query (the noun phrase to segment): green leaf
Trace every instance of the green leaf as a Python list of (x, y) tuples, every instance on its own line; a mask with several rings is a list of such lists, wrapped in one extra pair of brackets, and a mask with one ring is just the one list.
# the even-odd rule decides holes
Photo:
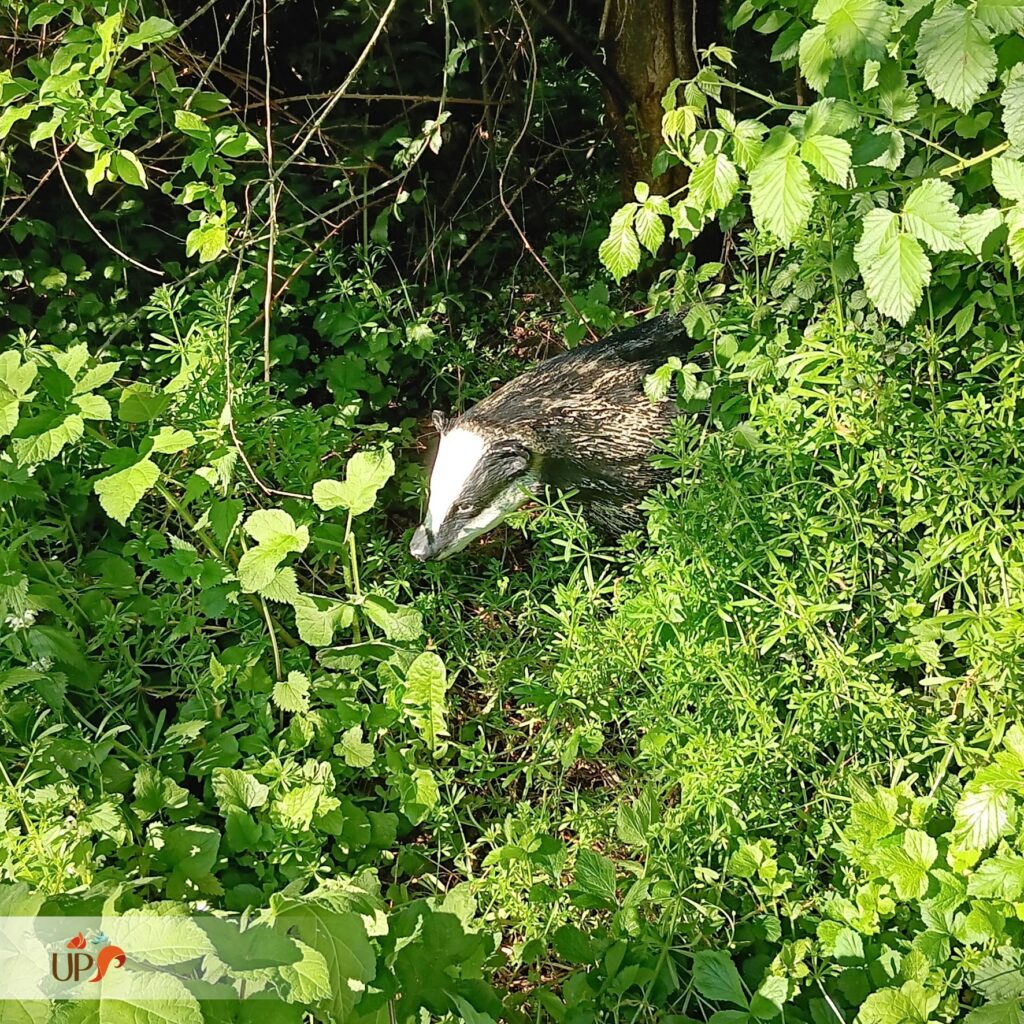
[(920, 303), (924, 287), (930, 279), (931, 264), (916, 238), (900, 233), (898, 216), (890, 211), (874, 209), (865, 217), (862, 237), (855, 247), (854, 254), (864, 280), (868, 297), (880, 311), (894, 318), (902, 325), (907, 323)]
[(364, 742), (362, 725), (356, 724), (341, 734), (339, 743), (334, 746), (333, 751), (336, 755), (341, 756), (349, 767), (366, 768), (372, 765), (374, 757), (374, 749), (371, 743)]
[(833, 52), (839, 57), (862, 61), (868, 57), (881, 57), (891, 29), (891, 22), (888, 8), (882, 0), (819, 0), (813, 11), (815, 21), (824, 22), (825, 34)]
[(323, 510), (329, 511), (340, 506), (345, 508), (355, 517), (371, 509), (375, 503), (379, 491), (395, 472), (395, 465), (390, 452), (383, 450), (359, 451), (350, 458), (346, 466), (344, 482), (329, 480), (318, 481), (313, 487), (313, 502)]
[(64, 418), (58, 425), (31, 436), (15, 438), (12, 443), (15, 457), (20, 465), (33, 465), (57, 458), (66, 446), (81, 439), (84, 433), (84, 422), (81, 416), (74, 413)]
[(737, 164), (747, 172), (757, 163), (763, 147), (763, 137), (766, 131), (765, 126), (758, 120), (746, 119), (738, 122), (732, 132), (733, 146), (733, 155)]
[(929, 246), (933, 251), (938, 252), (961, 249), (962, 242), (959, 212), (953, 203), (954, 188), (947, 182), (934, 177), (926, 180), (913, 190), (905, 203), (902, 217), (904, 230)]
[(129, 909), (112, 918), (109, 923), (113, 933), (118, 925), (130, 929), (133, 946), (133, 958), (157, 967), (180, 964), (199, 959), (213, 952), (213, 946), (208, 937), (194, 920), (180, 913), (158, 913), (148, 909)]
[(257, 542), (257, 546), (245, 552), (239, 562), (238, 575), (242, 589), (246, 592), (260, 591), (274, 580), (280, 562), (290, 553), (303, 551), (309, 543), (309, 532), (305, 526), (297, 527), (290, 515), (281, 509), (255, 511), (244, 523), (243, 528)]
[(163, 426), (153, 439), (153, 445), (152, 452), (157, 453), (176, 453), (187, 449), (197, 443), (191, 431)]
[(821, 93), (827, 84), (835, 61), (835, 56), (826, 34), (826, 26), (818, 25), (804, 32), (801, 36), (799, 44), (799, 62), (801, 73), (811, 87)]
[(179, 109), (174, 112), (174, 122), (176, 129), (191, 137), (204, 140), (208, 139), (210, 133), (206, 122), (199, 116), (191, 111)]
[(990, 41), (990, 29), (968, 9), (952, 4), (938, 11), (922, 24), (918, 39), (918, 66), (933, 94), (967, 113), (989, 86), (996, 72), (996, 52)]
[(269, 788), (250, 773), (236, 769), (224, 767), (215, 767), (211, 776), (211, 783), (221, 815), (226, 816), (230, 810), (245, 811), (264, 806), (267, 802), (269, 795)]
[(773, 1019), (782, 1013), (785, 1004), (789, 997), (789, 982), (785, 977), (774, 975), (768, 975), (762, 982), (750, 1001), (750, 1012), (753, 1017), (763, 1020)]
[[(327, 646), (332, 643), (336, 631), (351, 624), (353, 616), (352, 606), (345, 603), (300, 594), (292, 600), (295, 612), (296, 627), (303, 642), (315, 647)], [(269, 590), (263, 590), (264, 596), (272, 596)]]
[(210, 262), (227, 249), (227, 227), (221, 219), (212, 218), (191, 231), (186, 238), (186, 256), (198, 255), (201, 263)]
[(991, 160), (991, 167), (993, 184), (1001, 197), (1016, 202), (1024, 202), (1024, 163), (1019, 160), (998, 156)]
[(852, 158), (852, 147), (846, 140), (827, 135), (814, 135), (805, 139), (801, 145), (800, 155), (802, 159), (816, 170), (824, 179), (840, 186), (847, 186)]
[(151, 45), (169, 40), (177, 34), (178, 30), (172, 22), (160, 17), (149, 17), (144, 20), (135, 31), (127, 36), (125, 42), (127, 46), (140, 49), (147, 45)]
[(639, 241), (652, 255), (656, 255), (665, 238), (665, 226), (659, 213), (645, 203), (637, 208), (635, 215), (635, 232)]
[(77, 407), (83, 419), (92, 420), (110, 421), (112, 417), (112, 412), (109, 402), (101, 396), (93, 394), (76, 395), (72, 400)]
[(123, 969), (109, 971), (102, 980), (103, 998), (97, 1003), (96, 1024), (202, 1024), (203, 1016), (199, 1003), (178, 977), (162, 971), (137, 971)]
[(961, 235), (964, 246), (969, 252), (977, 257), (981, 256), (983, 246), (988, 237), (1003, 223), (999, 210), (990, 207), (978, 213), (965, 215), (961, 219)]
[(98, 364), (85, 372), (81, 377), (76, 380), (72, 394), (78, 395), (93, 391), (97, 388), (109, 383), (121, 365), (121, 361), (107, 361)]
[(1014, 805), (1011, 795), (991, 785), (968, 784), (963, 795), (954, 808), (954, 838), (963, 847), (984, 851), (1013, 827)]
[(770, 232), (785, 245), (791, 243), (799, 231), (805, 227), (811, 211), (814, 195), (807, 168), (795, 153), (789, 152), (782, 156), (774, 156), (761, 161), (750, 175), (751, 205), (757, 227)]
[(290, 671), (286, 680), (275, 683), (272, 693), (272, 699), (275, 705), (282, 710), (294, 713), (305, 713), (309, 707), (309, 679), (305, 674), (297, 671)]
[(362, 607), (364, 614), (383, 631), (388, 639), (398, 641), (410, 641), (418, 639), (422, 635), (423, 629), (422, 616), (415, 608), (399, 605), (380, 595), (366, 595)]
[(724, 153), (708, 155), (692, 172), (689, 183), (691, 196), (702, 206), (712, 211), (724, 210), (739, 188), (739, 177), (736, 167)]
[(748, 1005), (739, 974), (729, 955), (723, 951), (705, 951), (695, 953), (693, 960), (693, 983), (700, 995), (707, 999), (718, 1002), (728, 1002), (744, 1008)]
[(93, 195), (96, 185), (105, 179), (111, 164), (113, 154), (106, 150), (97, 153), (91, 166), (85, 172), (86, 187), (89, 195)]
[(1024, 893), (1024, 857), (1013, 854), (1006, 854), (986, 859), (968, 879), (968, 894), (972, 896), (994, 898), (1014, 902), (1018, 901)]
[(145, 171), (141, 163), (133, 152), (126, 150), (118, 150), (113, 154), (112, 167), (117, 176), (130, 185), (147, 188), (147, 181)]
[(896, 827), (895, 815), (897, 806), (896, 798), (886, 790), (876, 790), (870, 798), (856, 802), (850, 810), (850, 819), (845, 834), (847, 840), (864, 847), (873, 847), (878, 841), (890, 835)]
[(447, 736), (446, 715), (446, 692), (450, 685), (444, 663), (438, 655), (430, 651), (419, 654), (406, 672), (403, 702), (409, 711), (409, 717), (432, 753), (438, 752), (441, 738)]
[(1001, 97), (1003, 126), (1008, 139), (1013, 147), (1019, 150), (1024, 147), (1024, 63), (1019, 63), (1011, 71)]
[(591, 850), (584, 848), (578, 851), (575, 869), (575, 885), (580, 891), (601, 901), (603, 905), (614, 906), (616, 901), (616, 884), (615, 867), (611, 860)]
[(978, 17), (995, 33), (1008, 33), (1015, 32), (1024, 27), (1024, 0), (977, 0), (975, 8)]
[[(858, 1024), (925, 1024), (929, 1019), (932, 1002), (918, 982), (908, 982), (900, 989), (884, 988), (870, 994), (862, 1004), (857, 1019)], [(939, 1002), (936, 996), (934, 1003)]]
[(1004, 947), (998, 951), (998, 955), (989, 956), (980, 962), (974, 972), (971, 987), (992, 1002), (1001, 1002), (1024, 999), (1024, 951), (1010, 947)]
[(900, 845), (882, 847), (878, 852), (878, 863), (884, 875), (892, 881), (897, 896), (903, 900), (921, 899), (925, 894), (929, 884), (928, 871), (937, 858), (937, 848), (934, 838), (919, 830), (907, 830)]
[(609, 271), (617, 281), (638, 268), (641, 254), (640, 245), (633, 228), (633, 222), (637, 206), (631, 203), (620, 208), (612, 217), (608, 236), (599, 246), (599, 257), (601, 262)]
[(93, 488), (107, 514), (123, 525), (144, 495), (159, 479), (159, 469), (151, 460), (145, 458), (130, 467), (108, 476), (97, 479)]
[(398, 787), (402, 812), (414, 824), (421, 822), (439, 802), (440, 796), (436, 781), (428, 769), (418, 768), (409, 775), (398, 776)]
[(294, 963), (283, 965), (278, 970), (283, 980), (289, 985), (291, 1001), (310, 1004), (331, 998), (331, 976), (325, 955), (300, 941), (295, 941), (301, 953), (301, 959)]
[(171, 403), (173, 397), (159, 392), (149, 384), (133, 383), (123, 389), (120, 396), (118, 413), (121, 422), (136, 423), (147, 422), (163, 414)]

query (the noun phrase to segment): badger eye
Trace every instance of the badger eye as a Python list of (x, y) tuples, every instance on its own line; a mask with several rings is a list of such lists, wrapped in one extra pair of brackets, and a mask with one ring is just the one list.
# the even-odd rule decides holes
[(456, 514), (460, 515), (466, 515), (472, 513), (474, 510), (474, 506), (471, 504), (463, 504), (458, 506), (456, 510)]

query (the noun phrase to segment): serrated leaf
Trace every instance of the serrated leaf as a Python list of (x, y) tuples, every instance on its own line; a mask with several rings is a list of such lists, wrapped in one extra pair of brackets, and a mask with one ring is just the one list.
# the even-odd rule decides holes
[(617, 281), (638, 268), (641, 254), (640, 244), (632, 226), (637, 206), (631, 203), (622, 207), (612, 216), (608, 236), (599, 247), (599, 259)]
[(779, 156), (774, 156), (760, 162), (750, 175), (751, 204), (755, 221), (760, 229), (768, 231), (784, 244), (788, 245), (806, 224), (812, 208), (814, 193), (807, 168), (794, 152)]
[(1001, 97), (1003, 127), (1012, 146), (1018, 149), (1024, 148), (1024, 62), (1014, 67)]
[(964, 246), (971, 254), (980, 257), (984, 243), (996, 228), (1002, 224), (1002, 218), (998, 209), (989, 208), (980, 212), (966, 215), (961, 218), (961, 235)]
[(156, 971), (111, 970), (103, 978), (103, 999), (97, 1002), (96, 1024), (203, 1024), (203, 1015), (199, 1003), (180, 979), (169, 973)]
[(15, 457), (20, 465), (33, 465), (57, 458), (66, 446), (81, 439), (84, 433), (84, 422), (81, 416), (72, 413), (55, 426), (32, 436), (15, 438), (12, 443)]
[(410, 719), (432, 753), (439, 752), (442, 738), (447, 736), (446, 711), (446, 693), (450, 685), (444, 663), (437, 654), (428, 651), (420, 654), (412, 663), (406, 673), (403, 703), (408, 711)]
[(922, 24), (918, 39), (918, 66), (932, 92), (966, 114), (990, 85), (996, 70), (996, 52), (990, 41), (990, 31), (971, 11), (952, 3), (934, 14)]
[(692, 172), (689, 183), (691, 196), (707, 209), (717, 211), (724, 209), (732, 199), (739, 187), (739, 176), (735, 165), (724, 153), (708, 155)]
[(1024, 0), (977, 0), (975, 8), (978, 17), (995, 33), (1008, 33), (1015, 32), (1024, 27)]
[(904, 230), (926, 244), (935, 252), (940, 252), (961, 249), (962, 243), (959, 212), (953, 203), (954, 189), (949, 183), (936, 178), (931, 178), (924, 181), (911, 192), (904, 205), (903, 222)]
[(294, 713), (305, 713), (309, 707), (309, 679), (305, 674), (297, 671), (289, 671), (286, 680), (275, 682), (271, 696), (275, 705), (282, 710)]
[(823, 22), (827, 38), (832, 50), (837, 56), (857, 60), (881, 56), (891, 29), (891, 22), (888, 8), (882, 0), (819, 0), (813, 11), (815, 21)]
[(979, 785), (969, 784), (963, 795), (954, 808), (954, 836), (959, 845), (972, 849), (984, 851), (1012, 827), (1014, 806), (1010, 795), (990, 785)]
[(902, 325), (907, 323), (920, 303), (924, 287), (930, 279), (931, 264), (916, 238), (899, 233), (897, 216), (890, 211), (874, 209), (865, 218), (862, 237), (855, 247), (854, 254), (869, 298), (880, 311), (894, 318)]
[(257, 546), (245, 552), (239, 562), (238, 569), (239, 582), (244, 592), (260, 591), (274, 580), (280, 563), (289, 553), (303, 551), (309, 543), (309, 532), (305, 526), (297, 527), (291, 516), (281, 509), (255, 511), (245, 522), (243, 528), (257, 542)]
[(84, 394), (73, 397), (72, 400), (77, 407), (83, 419), (110, 421), (112, 417), (112, 411), (109, 402), (101, 396), (93, 394)]
[(614, 865), (611, 860), (591, 850), (584, 848), (578, 851), (575, 868), (575, 887), (583, 893), (595, 898), (602, 904), (608, 906), (615, 906), (617, 885)]
[(236, 769), (224, 767), (215, 767), (211, 776), (211, 784), (217, 800), (218, 808), (225, 817), (230, 810), (244, 811), (265, 806), (269, 797), (269, 788), (250, 773)]
[(998, 156), (991, 160), (992, 183), (1001, 197), (1016, 202), (1024, 202), (1024, 161)]
[(968, 892), (970, 896), (994, 898), (1016, 903), (1024, 893), (1024, 857), (1014, 854), (1006, 854), (992, 857), (982, 862), (968, 880)]
[(144, 495), (159, 479), (159, 469), (151, 460), (145, 458), (130, 467), (95, 481), (93, 488), (107, 514), (123, 525)]
[(195, 438), (191, 431), (164, 426), (160, 428), (153, 440), (153, 453), (176, 453), (187, 449), (195, 444)]
[(840, 186), (847, 186), (852, 158), (852, 147), (846, 140), (827, 135), (814, 135), (805, 139), (801, 145), (800, 155), (803, 160), (810, 165), (826, 180)]
[(290, 566), (285, 566), (277, 571), (271, 581), (259, 591), (265, 599), (279, 603), (294, 604), (300, 601), (297, 577), (294, 569)]
[(804, 32), (801, 36), (799, 46), (799, 64), (801, 73), (810, 86), (818, 92), (822, 92), (827, 84), (835, 61), (835, 55), (826, 35), (826, 26), (818, 25)]
[(919, 830), (907, 830), (900, 845), (883, 847), (878, 851), (878, 863), (885, 877), (892, 881), (896, 894), (902, 900), (920, 899), (927, 892), (929, 881), (928, 871), (937, 858), (937, 848), (934, 838)]
[(295, 613), (297, 630), (303, 642), (316, 647), (326, 646), (333, 642), (335, 631), (351, 624), (353, 616), (352, 608), (349, 604), (319, 599), (315, 599), (307, 595), (300, 594), (293, 602)]
[(732, 132), (733, 146), (733, 155), (737, 164), (744, 170), (749, 171), (757, 162), (763, 147), (763, 138), (766, 128), (760, 121), (746, 119), (738, 122)]
[(317, 482), (313, 489), (313, 500), (318, 507), (327, 511), (343, 506), (355, 517), (371, 509), (375, 503), (379, 491), (395, 472), (395, 464), (390, 452), (383, 450), (359, 451), (348, 460), (344, 481), (325, 480)]
[(659, 214), (645, 203), (637, 208), (634, 222), (636, 235), (639, 241), (652, 255), (656, 255), (665, 238), (665, 226)]
[(704, 998), (717, 1002), (728, 1002), (740, 1007), (746, 1007), (747, 1003), (738, 971), (727, 953), (723, 951), (712, 951), (704, 950), (695, 954), (693, 960), (693, 982), (696, 989)]

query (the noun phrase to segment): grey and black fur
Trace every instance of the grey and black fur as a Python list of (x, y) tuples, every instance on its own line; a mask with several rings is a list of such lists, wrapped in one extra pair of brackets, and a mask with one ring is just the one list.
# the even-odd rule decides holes
[(546, 486), (574, 491), (590, 522), (613, 535), (640, 526), (639, 500), (661, 479), (650, 460), (658, 442), (666, 438), (678, 410), (673, 394), (654, 403), (644, 394), (644, 379), (672, 356), (684, 356), (691, 345), (679, 316), (667, 314), (543, 362), (509, 382), (449, 424), (439, 423), (441, 437), (431, 476), (430, 499), (426, 519), (413, 538), (410, 552), (419, 559), (444, 558), (458, 551), (532, 496), (542, 494)]

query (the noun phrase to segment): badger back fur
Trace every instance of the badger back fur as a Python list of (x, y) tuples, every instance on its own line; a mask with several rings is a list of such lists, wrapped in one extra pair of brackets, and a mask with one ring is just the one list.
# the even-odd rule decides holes
[(531, 496), (541, 494), (547, 485), (575, 492), (590, 521), (607, 532), (615, 534), (640, 526), (639, 499), (660, 480), (650, 460), (658, 441), (665, 438), (678, 411), (673, 395), (654, 403), (644, 394), (644, 379), (674, 355), (684, 355), (690, 344), (679, 316), (665, 315), (547, 360), (512, 380), (443, 428), (432, 472), (427, 517), (412, 539), (411, 552), (420, 559), (447, 557), (493, 526)]

